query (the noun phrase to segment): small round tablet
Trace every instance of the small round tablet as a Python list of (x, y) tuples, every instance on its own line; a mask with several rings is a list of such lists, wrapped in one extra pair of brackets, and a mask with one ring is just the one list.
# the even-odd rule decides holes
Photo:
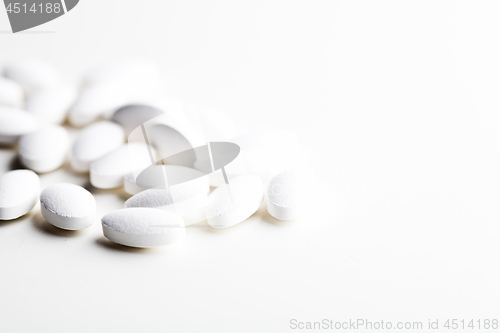
[(90, 125), (89, 125), (82, 129), (74, 141), (71, 152), (71, 165), (73, 169), (79, 172), (89, 172), (90, 163), (112, 151), (120, 147), (124, 142), (125, 137), (123, 128), (118, 124), (108, 121), (101, 121)]
[(94, 198), (91, 193), (82, 187), (77, 185), (66, 183), (62, 183), (52, 185), (44, 189), (40, 195), (41, 209), (43, 217), (51, 224), (59, 228), (69, 230), (78, 230), (86, 228), (93, 224), (96, 218), (96, 203)]
[(0, 107), (0, 145), (11, 145), (17, 142), (20, 136), (29, 133), (33, 132), (39, 128), (39, 120), (29, 113), (15, 108), (7, 107)]
[(258, 210), (263, 201), (264, 195), (264, 187), (260, 177), (253, 175), (246, 175), (237, 177), (229, 181), (229, 184), (225, 184), (219, 187), (210, 194), (206, 210), (206, 216), (208, 224), (215, 228), (224, 228), (233, 226), (247, 219)]
[(102, 219), (103, 235), (111, 241), (122, 245), (145, 248), (166, 245), (178, 242), (184, 239), (186, 233), (183, 224), (182, 218), (178, 215), (167, 211), (149, 208), (129, 208), (114, 211), (106, 215)]
[(28, 168), (36, 172), (41, 173), (50, 172), (62, 166), (66, 159), (70, 140), (69, 135), (66, 129), (58, 125), (48, 125), (32, 133), (24, 135), (19, 139), (19, 154), (21, 162)]
[(266, 195), (267, 199), (267, 209), (270, 215), (280, 220), (290, 220), (299, 218), (301, 214), (300, 186), (299, 186), (296, 173), (292, 171), (287, 171), (277, 175), (269, 182)]
[(34, 206), (37, 202), (40, 189), (40, 181), (38, 175), (32, 171), (28, 170), (16, 170), (5, 173), (0, 177), (0, 220), (11, 220), (27, 214)]

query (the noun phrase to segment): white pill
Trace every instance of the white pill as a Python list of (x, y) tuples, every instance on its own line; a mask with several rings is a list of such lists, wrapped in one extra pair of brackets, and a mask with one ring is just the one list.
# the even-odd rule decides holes
[[(183, 114), (172, 112), (167, 112), (148, 121), (133, 130), (128, 137), (129, 142), (134, 141), (150, 143), (157, 151), (160, 158), (162, 159), (187, 150), (206, 144), (202, 137)], [(187, 154), (180, 157), (174, 164), (189, 167), (193, 167), (195, 159), (193, 154)]]
[(96, 218), (96, 203), (94, 198), (91, 193), (81, 186), (67, 183), (61, 183), (52, 185), (44, 189), (40, 196), (41, 208), (41, 212), (44, 218), (51, 224), (59, 228), (69, 230), (80, 230), (88, 227), (92, 225)]
[(124, 179), (124, 188), (127, 193), (134, 195), (147, 189), (156, 188), (165, 188), (165, 180), (164, 176), (167, 175), (168, 181), (166, 183), (172, 185), (187, 182), (202, 177), (206, 179), (202, 181), (207, 194), (209, 190), (208, 184), (206, 178), (209, 176), (205, 173), (195, 169), (176, 165), (152, 165), (147, 168), (147, 174), (142, 174), (139, 180), (138, 177), (142, 170), (136, 170), (135, 172), (131, 172), (126, 175)]
[(50, 172), (58, 168), (63, 165), (66, 159), (70, 140), (69, 135), (66, 129), (58, 125), (48, 125), (33, 132), (22, 136), (19, 140), (19, 154), (21, 162), (28, 168), (36, 172), (41, 173)]
[(0, 107), (0, 144), (6, 145), (10, 145), (16, 143), (21, 135), (29, 133), (36, 131), (39, 127), (39, 122), (37, 118), (30, 114), (24, 111), (18, 109), (7, 107)]
[(29, 170), (16, 170), (5, 173), (0, 177), (0, 220), (11, 220), (27, 214), (34, 206), (38, 200), (38, 196), (40, 191), (40, 181), (38, 175)]
[(113, 114), (120, 108), (128, 104), (141, 103), (151, 100), (159, 93), (159, 86), (151, 82), (104, 81), (100, 81), (85, 87), (77, 98), (69, 113), (69, 121), (73, 126), (80, 127), (88, 124), (100, 118), (110, 119)]
[(182, 218), (178, 215), (162, 210), (147, 208), (129, 208), (111, 212), (102, 218), (102, 224), (104, 236), (113, 242), (127, 246), (144, 248), (160, 246), (175, 243), (184, 239), (186, 234)]
[(125, 175), (124, 180), (124, 190), (129, 194), (134, 195), (145, 190), (146, 189), (142, 187), (138, 185), (137, 186), (136, 179), (134, 172), (130, 172)]
[(152, 101), (147, 104), (135, 104), (127, 105), (118, 109), (112, 116), (110, 119), (122, 125), (125, 130), (127, 136), (129, 136), (131, 132), (139, 126), (152, 119), (165, 113), (180, 113), (184, 105), (182, 101), (174, 97), (168, 96), (163, 98), (159, 101)]
[(70, 124), (76, 127), (82, 127), (98, 119), (102, 115), (107, 112), (113, 111), (127, 103), (128, 100), (127, 93), (119, 84), (111, 84), (107, 82), (102, 83), (96, 83), (84, 88), (76, 99), (69, 113), (68, 117)]
[(42, 122), (60, 124), (65, 120), (66, 115), (74, 101), (77, 95), (77, 92), (74, 86), (67, 84), (58, 84), (50, 86), (43, 87), (36, 90), (30, 95), (26, 102), (26, 110), (39, 118)]
[(34, 58), (23, 57), (12, 60), (5, 65), (3, 72), (4, 76), (18, 82), (20, 84), (28, 91), (38, 88), (55, 84), (60, 82), (61, 78), (59, 73), (54, 66), (42, 60)]
[(264, 199), (264, 187), (262, 181), (258, 176), (252, 175), (245, 175), (230, 180), (229, 184), (225, 184), (219, 187), (210, 194), (206, 210), (206, 216), (208, 224), (215, 228), (224, 228), (233, 226), (247, 219), (258, 210)]
[(16, 82), (12, 80), (5, 78), (0, 77), (0, 105), (10, 106), (15, 107), (21, 107), (23, 103), (24, 93), (22, 86)]
[(158, 208), (166, 210), (177, 214), (181, 216), (185, 216), (194, 212), (206, 206), (208, 197), (209, 185), (207, 177), (202, 177), (184, 183), (171, 186), (166, 189), (148, 189), (137, 194), (128, 199), (125, 203), (125, 208), (139, 207)]
[(299, 218), (301, 214), (301, 187), (294, 171), (288, 171), (281, 173), (272, 178), (268, 185), (266, 193), (267, 201), (267, 209), (270, 215), (280, 220), (290, 220)]
[(124, 178), (126, 174), (135, 170), (142, 170), (151, 165), (150, 152), (154, 157), (156, 153), (153, 148), (141, 143), (133, 142), (128, 144), (125, 144), (103, 156), (91, 163), (90, 168), (90, 178), (91, 184), (95, 187), (105, 189), (114, 188), (123, 186)]
[(121, 146), (124, 142), (125, 137), (123, 128), (119, 125), (113, 122), (107, 121), (101, 121), (94, 124), (91, 124), (82, 129), (76, 138), (72, 146), (71, 165), (74, 170), (81, 172), (88, 172), (90, 167), (90, 163), (96, 160)]

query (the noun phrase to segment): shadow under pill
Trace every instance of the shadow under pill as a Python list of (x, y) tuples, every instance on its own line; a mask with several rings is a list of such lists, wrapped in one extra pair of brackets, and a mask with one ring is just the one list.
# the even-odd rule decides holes
[(17, 154), (11, 161), (9, 165), (10, 170), (27, 169), (21, 162), (19, 157)]
[(30, 212), (26, 214), (15, 219), (9, 220), (0, 220), (0, 228), (3, 227), (9, 226), (9, 225), (21, 222), (30, 218), (33, 214), (34, 213)]
[(47, 234), (63, 237), (69, 238), (74, 237), (81, 235), (82, 231), (80, 230), (66, 230), (58, 228), (52, 225), (46, 221), (40, 212), (37, 212), (33, 217), (32, 222), (35, 228), (41, 232)]
[(118, 244), (113, 242), (109, 240), (103, 236), (101, 236), (95, 240), (95, 244), (102, 248), (115, 251), (133, 253), (149, 253), (156, 252), (157, 249), (153, 248), (140, 248), (130, 247)]

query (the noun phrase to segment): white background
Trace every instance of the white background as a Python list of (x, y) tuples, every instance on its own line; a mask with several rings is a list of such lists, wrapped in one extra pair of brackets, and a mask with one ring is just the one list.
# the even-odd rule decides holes
[[(152, 250), (135, 250), (113, 245), (104, 239), (99, 223), (77, 234), (51, 228), (38, 213), (38, 206), (29, 216), (0, 224), (0, 332), (95, 332), (99, 331), (144, 332), (291, 332), (290, 320), (306, 321), (364, 319), (388, 322), (437, 320), (442, 325), (446, 319), (500, 319), (500, 208), (500, 2), (494, 1), (152, 1), (83, 0), (67, 15), (24, 33), (11, 34), (6, 12), (0, 9), (0, 60), (27, 54), (55, 63), (72, 82), (86, 69), (100, 62), (125, 56), (147, 57), (159, 62), (165, 75), (177, 80), (181, 96), (187, 101), (211, 104), (247, 124), (282, 126), (298, 132), (311, 155), (311, 179), (320, 179), (320, 187), (306, 194), (314, 204), (301, 220), (285, 222), (274, 221), (263, 208), (247, 221), (225, 231), (203, 227), (187, 229), (186, 241), (178, 246)], [(119, 191), (96, 191), (99, 215), (122, 207), (124, 198)], [(88, 179), (65, 168), (41, 178), (43, 185), (66, 180), (86, 185)], [(15, 151), (0, 150), (1, 173), (9, 168)]]

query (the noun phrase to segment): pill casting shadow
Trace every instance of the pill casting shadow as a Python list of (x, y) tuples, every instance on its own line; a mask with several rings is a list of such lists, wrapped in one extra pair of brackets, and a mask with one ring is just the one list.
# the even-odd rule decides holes
[(158, 249), (152, 248), (138, 248), (130, 247), (122, 245), (112, 242), (103, 236), (101, 236), (95, 240), (95, 244), (96, 244), (100, 247), (104, 248), (108, 250), (112, 250), (121, 252), (136, 253), (142, 253), (146, 254), (151, 253), (158, 251)]
[(33, 216), (32, 223), (34, 227), (42, 233), (54, 236), (69, 238), (81, 236), (81, 231), (79, 230), (74, 231), (61, 229), (54, 226), (47, 222), (40, 212), (36, 212)]

